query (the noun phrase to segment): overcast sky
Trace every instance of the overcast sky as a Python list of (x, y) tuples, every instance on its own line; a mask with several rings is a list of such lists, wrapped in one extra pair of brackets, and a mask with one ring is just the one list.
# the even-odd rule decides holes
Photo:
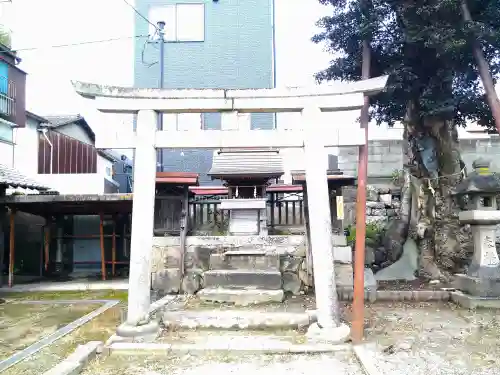
[[(78, 80), (90, 82), (129, 86), (133, 84), (133, 43), (131, 38), (112, 42), (60, 48), (42, 48), (54, 45), (133, 36), (134, 11), (121, 0), (13, 0), (12, 3), (1, 3), (1, 22), (12, 30), (13, 45), (14, 49), (38, 48), (32, 51), (18, 52), (23, 61), (21, 67), (28, 72), (27, 89), (27, 108), (40, 115), (80, 113), (85, 116), (98, 136), (104, 126), (119, 127), (122, 122), (121, 117), (99, 114), (92, 106), (92, 102), (79, 97), (73, 90), (69, 80)], [(314, 84), (313, 74), (328, 65), (329, 57), (322, 47), (311, 42), (310, 38), (317, 30), (315, 23), (322, 15), (327, 14), (329, 9), (312, 0), (276, 0), (277, 86), (301, 86)], [(353, 126), (357, 113), (345, 114), (333, 118), (332, 122), (337, 126)]]

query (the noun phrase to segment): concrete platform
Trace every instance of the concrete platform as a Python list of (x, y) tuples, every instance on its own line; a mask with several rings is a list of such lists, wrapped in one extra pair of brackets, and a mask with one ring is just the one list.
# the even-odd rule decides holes
[(469, 309), (484, 308), (496, 309), (500, 309), (500, 298), (496, 297), (480, 297), (469, 295), (459, 291), (454, 291), (450, 293), (451, 297), (451, 300), (461, 306)]
[(232, 303), (238, 306), (244, 306), (262, 304), (280, 302), (282, 302), (284, 298), (284, 291), (280, 289), (276, 290), (260, 289), (253, 289), (249, 288), (241, 289), (215, 288), (205, 288), (197, 293), (197, 297), (206, 302), (225, 303)]
[(240, 288), (244, 288), (253, 287), (261, 289), (265, 289), (274, 290), (281, 289), (282, 285), (282, 277), (281, 272), (277, 271), (251, 270), (212, 270), (204, 273), (205, 287), (217, 287)]
[(249, 329), (249, 330), (290, 328), (293, 329), (300, 327), (310, 326), (312, 320), (311, 315), (305, 312), (301, 313), (283, 312), (268, 312), (264, 310), (254, 310), (250, 311), (246, 310), (203, 310), (199, 311), (182, 310), (178, 311), (167, 311), (162, 314), (162, 322), (165, 327), (170, 327), (178, 329)]

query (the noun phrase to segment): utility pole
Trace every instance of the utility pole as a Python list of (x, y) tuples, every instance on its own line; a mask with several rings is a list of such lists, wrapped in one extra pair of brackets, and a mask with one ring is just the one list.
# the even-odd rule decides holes
[[(164, 86), (164, 65), (165, 31), (165, 23), (166, 22), (162, 21), (157, 22), (159, 39), (158, 38), (160, 55), (159, 58), (159, 80), (158, 87), (163, 90)], [(163, 149), (158, 149), (159, 157), (160, 168), (160, 172), (163, 172), (164, 168), (163, 161)], [(158, 130), (163, 130), (163, 114), (159, 112), (158, 125)]]

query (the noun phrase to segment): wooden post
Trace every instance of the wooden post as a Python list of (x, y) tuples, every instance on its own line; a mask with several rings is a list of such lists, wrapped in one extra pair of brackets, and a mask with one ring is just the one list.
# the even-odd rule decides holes
[(14, 273), (15, 251), (15, 217), (16, 211), (13, 209), (11, 209), (10, 214), (10, 225), (9, 248), (9, 269), (8, 282), (9, 288), (13, 286)]
[(115, 277), (115, 272), (116, 252), (116, 218), (117, 217), (113, 216), (112, 221), (113, 232), (112, 233), (112, 276)]
[(271, 218), (270, 223), (271, 228), (274, 230), (275, 224), (275, 217), (274, 219), (275, 211), (275, 194), (276, 193), (272, 192), (270, 194), (270, 214)]
[(312, 251), (312, 248), (310, 238), (310, 229), (309, 212), (308, 203), (307, 188), (305, 184), (303, 184), (303, 213), (304, 221), (306, 232), (306, 243), (307, 249), (306, 256), (307, 272), (309, 276), (313, 275)]
[(105, 281), (106, 279), (106, 268), (105, 259), (104, 238), (104, 217), (102, 213), (100, 215), (100, 239), (101, 259), (101, 264), (102, 280)]
[(185, 257), (187, 249), (186, 248), (186, 240), (188, 229), (188, 219), (189, 197), (189, 190), (188, 186), (184, 186), (183, 192), (183, 196), (181, 217), (180, 230), (181, 230), (180, 235), (180, 249), (181, 253), (180, 260), (180, 267), (181, 277), (183, 277), (185, 273)]
[(48, 219), (46, 219), (46, 224), (44, 230), (45, 230), (44, 235), (44, 267), (45, 271), (48, 271), (48, 268), (50, 256), (50, 237), (51, 221)]

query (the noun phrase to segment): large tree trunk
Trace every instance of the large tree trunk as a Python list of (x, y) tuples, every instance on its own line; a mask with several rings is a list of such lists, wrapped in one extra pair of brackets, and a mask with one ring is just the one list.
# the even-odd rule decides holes
[(462, 228), (458, 220), (459, 205), (451, 196), (451, 191), (462, 179), (465, 174), (465, 166), (460, 156), (457, 130), (453, 121), (436, 118), (420, 118), (416, 104), (410, 103), (408, 107), (407, 116), (405, 123), (405, 140), (408, 144), (406, 155), (407, 162), (406, 167), (410, 177), (412, 196), (412, 209), (409, 226), (409, 235), (417, 242), (420, 252), (419, 272), (421, 276), (426, 278), (447, 280), (451, 274), (461, 271), (469, 257), (467, 228)]
[(392, 242), (392, 246), (389, 250), (393, 261), (401, 255), (403, 242), (409, 237), (415, 240), (420, 251), (419, 276), (429, 279), (439, 279), (447, 282), (451, 274), (462, 271), (471, 254), (468, 228), (461, 226), (458, 220), (459, 205), (450, 195), (452, 188), (461, 181), (465, 173), (464, 164), (461, 160), (456, 127), (452, 121), (436, 118), (421, 118), (414, 102), (408, 105), (404, 134), (404, 151), (406, 162), (404, 168), (404, 185), (402, 191), (402, 202), (399, 222), (391, 224), (386, 236), (385, 247)]

